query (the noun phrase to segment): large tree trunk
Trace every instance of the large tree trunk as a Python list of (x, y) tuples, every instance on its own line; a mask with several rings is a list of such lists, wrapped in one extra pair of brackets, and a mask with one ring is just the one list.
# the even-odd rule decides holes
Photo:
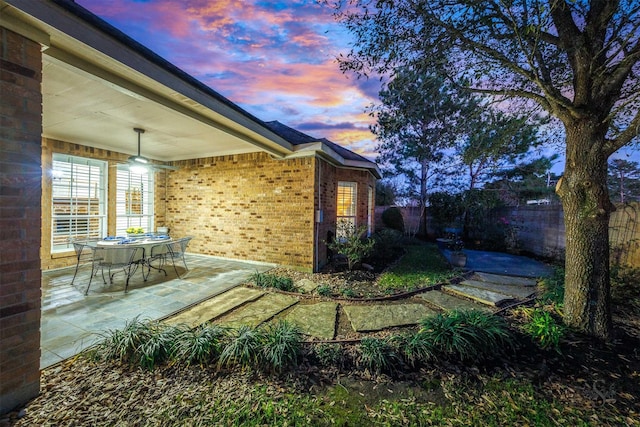
[(609, 258), (609, 239), (608, 230), (610, 213), (612, 209), (606, 185), (607, 171), (607, 156), (603, 150), (605, 131), (602, 125), (581, 121), (577, 121), (566, 127), (566, 146), (567, 156), (564, 174), (556, 189), (563, 203), (566, 237), (565, 286), (564, 311), (565, 324), (591, 335), (606, 340), (610, 338), (612, 327), (610, 295)]

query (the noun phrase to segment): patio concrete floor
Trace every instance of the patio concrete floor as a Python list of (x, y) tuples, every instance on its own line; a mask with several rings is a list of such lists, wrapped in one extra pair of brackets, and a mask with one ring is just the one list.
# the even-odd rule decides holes
[(181, 278), (177, 277), (171, 264), (167, 269), (168, 276), (153, 270), (145, 283), (139, 269), (130, 280), (128, 292), (124, 293), (124, 278), (122, 274), (116, 275), (112, 285), (104, 285), (100, 274), (93, 278), (89, 294), (84, 296), (91, 270), (90, 265), (81, 266), (73, 286), (70, 284), (76, 266), (42, 272), (41, 351), (41, 369), (73, 356), (95, 343), (105, 331), (122, 328), (126, 322), (136, 318), (157, 320), (165, 318), (190, 306), (226, 291), (244, 282), (254, 273), (267, 271), (273, 267), (269, 264), (253, 263), (221, 259), (209, 256), (187, 254), (186, 258), (189, 271), (178, 268)]

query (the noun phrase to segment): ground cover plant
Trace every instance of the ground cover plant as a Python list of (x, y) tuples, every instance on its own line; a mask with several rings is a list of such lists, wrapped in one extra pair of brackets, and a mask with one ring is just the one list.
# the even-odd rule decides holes
[[(0, 420), (0, 425), (130, 425), (153, 426), (183, 425), (276, 426), (305, 425), (426, 425), (459, 426), (491, 425), (580, 426), (639, 426), (640, 367), (638, 313), (631, 309), (638, 301), (638, 282), (633, 282), (633, 274), (620, 273), (625, 299), (620, 298), (614, 319), (618, 339), (606, 345), (570, 329), (546, 346), (526, 331), (534, 318), (524, 311), (549, 313), (556, 320), (562, 308), (548, 299), (539, 299), (523, 309), (506, 310), (502, 316), (473, 311), (457, 311), (426, 318), (417, 327), (389, 330), (339, 342), (308, 342), (295, 326), (282, 322), (233, 330), (209, 324), (194, 329), (135, 319), (122, 330), (105, 333), (103, 344), (91, 351), (42, 372), (42, 393), (27, 406), (19, 418), (17, 411)], [(407, 267), (407, 279), (413, 278), (413, 271)], [(562, 287), (561, 279), (554, 286)]]

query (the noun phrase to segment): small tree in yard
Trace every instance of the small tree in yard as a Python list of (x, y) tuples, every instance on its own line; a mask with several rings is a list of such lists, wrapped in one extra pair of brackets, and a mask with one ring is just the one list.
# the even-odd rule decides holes
[(347, 257), (348, 269), (353, 270), (355, 266), (371, 253), (375, 244), (374, 240), (363, 236), (366, 234), (366, 227), (364, 226), (358, 228), (346, 222), (343, 222), (338, 224), (338, 232), (336, 238), (332, 241), (327, 243), (328, 248), (337, 253)]

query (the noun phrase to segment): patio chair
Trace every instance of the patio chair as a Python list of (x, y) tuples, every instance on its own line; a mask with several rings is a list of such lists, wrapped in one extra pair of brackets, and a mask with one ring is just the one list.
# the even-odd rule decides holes
[[(125, 294), (128, 290), (129, 280), (143, 261), (144, 257), (144, 248), (137, 246), (115, 246), (98, 246), (92, 247), (93, 254), (92, 271), (91, 277), (85, 293), (87, 295), (94, 275), (97, 274), (98, 269), (101, 270), (103, 281), (105, 285), (107, 284), (104, 273), (106, 268), (110, 279), (109, 283), (112, 284), (114, 275), (122, 271), (126, 274)], [(111, 270), (118, 270), (113, 272)]]
[(162, 268), (166, 263), (169, 258), (173, 265), (174, 270), (179, 279), (180, 275), (175, 264), (176, 259), (181, 259), (186, 271), (189, 271), (185, 258), (186, 249), (193, 237), (189, 236), (154, 246), (151, 250), (151, 257), (149, 260), (149, 266), (151, 267), (150, 261), (155, 259), (159, 260), (159, 266), (154, 268), (164, 271), (166, 276), (166, 271)]
[(91, 247), (96, 245), (98, 238), (85, 238), (83, 239), (71, 239), (70, 241), (72, 244), (76, 253), (77, 264), (74, 273), (72, 280), (70, 284), (73, 286), (76, 277), (81, 264), (88, 264), (92, 263), (93, 257), (93, 252)]

